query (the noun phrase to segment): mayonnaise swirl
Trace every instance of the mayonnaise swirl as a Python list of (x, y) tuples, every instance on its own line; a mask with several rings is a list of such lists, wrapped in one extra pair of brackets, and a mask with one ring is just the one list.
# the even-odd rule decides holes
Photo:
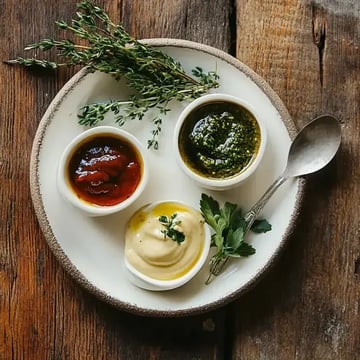
[[(128, 223), (125, 240), (125, 255), (128, 262), (136, 269), (143, 274), (155, 279), (162, 280), (169, 280), (178, 278), (190, 271), (198, 260), (204, 246), (205, 235), (204, 222), (202, 215), (197, 211), (191, 208), (175, 202), (166, 202), (144, 208), (135, 213)], [(162, 231), (166, 228), (159, 222), (159, 217), (163, 215), (170, 216), (176, 213), (176, 219), (180, 223), (174, 227), (185, 235), (185, 240), (179, 244), (174, 240), (164, 235)]]

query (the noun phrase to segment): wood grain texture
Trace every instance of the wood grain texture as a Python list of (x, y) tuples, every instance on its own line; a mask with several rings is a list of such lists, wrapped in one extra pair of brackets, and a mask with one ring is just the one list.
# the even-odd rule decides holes
[[(75, 70), (65, 70), (55, 74), (32, 72), (0, 64), (0, 315), (0, 359), (256, 359), (347, 360), (360, 359), (360, 155), (359, 149), (360, 127), (360, 4), (350, 0), (212, 0), (153, 0), (97, 0), (97, 4), (105, 6), (113, 19), (122, 21), (129, 32), (138, 38), (159, 37), (181, 38), (205, 43), (232, 53), (236, 48), (236, 56), (266, 79), (283, 100), (299, 128), (311, 118), (325, 111), (332, 113), (340, 119), (343, 129), (343, 141), (341, 151), (326, 170), (311, 177), (301, 217), (294, 235), (277, 263), (257, 287), (241, 299), (218, 311), (190, 318), (164, 319), (141, 318), (118, 311), (99, 301), (78, 286), (63, 270), (51, 253), (40, 231), (31, 204), (28, 175), (31, 146), (39, 121), (53, 97)], [(76, 8), (76, 0), (31, 0), (8, 1), (0, 0), (0, 59), (5, 60), (22, 54), (24, 45), (56, 33), (54, 20), (70, 20)]]
[[(220, 311), (195, 317), (169, 320), (141, 318), (118, 311), (99, 301), (82, 289), (66, 274), (50, 252), (38, 226), (31, 204), (28, 175), (31, 146), (39, 121), (53, 97), (75, 70), (64, 70), (56, 74), (32, 72), (0, 63), (0, 125), (1, 129), (0, 182), (0, 359), (146, 359), (223, 358), (224, 314)], [(218, 12), (210, 8), (202, 14), (200, 1), (182, 6), (180, 1), (155, 2), (151, 3), (118, 1), (96, 1), (100, 5), (104, 5), (113, 19), (123, 21), (133, 35), (144, 37), (162, 36), (187, 38), (227, 49), (230, 36), (228, 31), (222, 29), (227, 21), (228, 2), (217, 0), (218, 5), (223, 9), (223, 16), (217, 19)], [(23, 55), (23, 46), (42, 38), (61, 34), (55, 29), (54, 20), (68, 20), (75, 14), (76, 0), (44, 1), (0, 1), (0, 59), (5, 60)], [(192, 25), (202, 28), (204, 32), (198, 32)], [(156, 18), (147, 17), (147, 13), (156, 14)], [(215, 32), (222, 35), (214, 37)]]
[(296, 232), (277, 265), (257, 288), (238, 302), (232, 305), (236, 319), (233, 326), (237, 337), (234, 346), (234, 357), (238, 359), (360, 359), (359, 301), (360, 297), (360, 286), (359, 271), (356, 265), (360, 257), (360, 171), (359, 167), (360, 115), (360, 52), (360, 5), (349, 1), (340, 2), (332, 1), (239, 1), (237, 8), (237, 56), (265, 78), (282, 98), (299, 128), (313, 117), (324, 112), (334, 114), (342, 122), (343, 138), (341, 150), (330, 166), (320, 173), (309, 177), (309, 186), (302, 213)]
[(123, 0), (121, 10), (122, 20), (126, 29), (137, 38), (160, 37), (177, 38), (200, 42), (223, 50), (227, 52), (230, 51), (231, 43), (231, 36), (232, 2), (229, 0), (194, 0), (190, 1), (178, 0), (157, 0), (151, 1), (133, 0)]

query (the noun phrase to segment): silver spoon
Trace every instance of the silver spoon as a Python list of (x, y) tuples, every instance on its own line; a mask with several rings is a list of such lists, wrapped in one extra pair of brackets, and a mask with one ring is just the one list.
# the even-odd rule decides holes
[[(244, 236), (250, 229), (260, 212), (277, 189), (289, 178), (303, 176), (318, 171), (327, 165), (335, 155), (340, 145), (341, 139), (341, 130), (339, 122), (333, 117), (329, 115), (323, 115), (316, 118), (300, 130), (290, 146), (286, 168), (283, 172), (273, 183), (262, 196), (245, 215), (246, 226), (244, 230)], [(230, 258), (226, 257), (218, 261), (213, 262), (210, 267), (210, 274), (206, 282), (207, 285), (212, 280), (213, 276), (217, 276), (221, 273)]]

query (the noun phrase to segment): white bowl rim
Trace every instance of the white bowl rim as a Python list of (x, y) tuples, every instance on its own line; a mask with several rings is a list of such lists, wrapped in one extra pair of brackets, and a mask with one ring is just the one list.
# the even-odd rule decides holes
[[(175, 125), (173, 142), (174, 142), (175, 155), (178, 163), (181, 168), (188, 176), (201, 185), (215, 190), (218, 189), (228, 189), (239, 184), (248, 178), (255, 172), (263, 157), (267, 142), (267, 132), (264, 122), (250, 103), (241, 98), (222, 93), (216, 93), (212, 94), (206, 94), (196, 99), (186, 106), (180, 115)], [(259, 148), (254, 158), (248, 166), (237, 175), (225, 179), (207, 178), (200, 175), (190, 169), (184, 162), (180, 154), (178, 138), (183, 123), (189, 114), (203, 104), (215, 102), (216, 101), (223, 101), (236, 104), (242, 106), (253, 115), (259, 127), (260, 133), (260, 143)]]
[[(84, 131), (71, 140), (64, 150), (59, 160), (57, 174), (57, 186), (59, 191), (63, 198), (82, 211), (91, 216), (102, 216), (111, 214), (123, 210), (132, 204), (141, 194), (145, 189), (148, 179), (148, 167), (145, 150), (142, 145), (135, 136), (124, 130), (111, 126), (107, 126), (98, 126)], [(84, 140), (95, 135), (112, 135), (128, 142), (135, 148), (141, 158), (142, 166), (142, 175), (139, 184), (133, 193), (125, 200), (117, 204), (108, 206), (100, 206), (86, 202), (78, 198), (69, 186), (66, 181), (65, 169), (69, 159), (78, 145), (84, 142)]]

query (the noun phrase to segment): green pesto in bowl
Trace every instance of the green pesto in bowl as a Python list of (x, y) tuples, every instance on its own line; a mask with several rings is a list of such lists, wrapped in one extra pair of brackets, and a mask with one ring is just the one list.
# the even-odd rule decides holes
[(245, 170), (251, 163), (258, 151), (261, 138), (259, 125), (252, 113), (241, 105), (232, 102), (224, 101), (213, 101), (199, 106), (188, 115), (184, 121), (180, 130), (179, 137), (179, 148), (180, 154), (183, 160), (189, 168), (200, 176), (217, 179), (223, 179), (235, 176)]

